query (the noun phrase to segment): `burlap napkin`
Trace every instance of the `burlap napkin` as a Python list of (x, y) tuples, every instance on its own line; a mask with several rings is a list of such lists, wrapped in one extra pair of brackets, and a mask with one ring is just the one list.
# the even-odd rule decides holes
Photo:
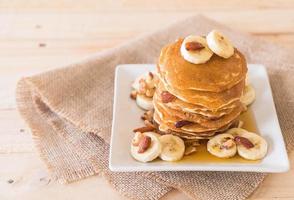
[(224, 32), (246, 56), (248, 63), (262, 63), (267, 67), (282, 130), (289, 150), (293, 148), (294, 140), (294, 122), (293, 118), (294, 108), (294, 94), (293, 90), (294, 60), (292, 55), (278, 46), (264, 42), (248, 35), (235, 32), (219, 24), (200, 16), (195, 16), (134, 40), (114, 49), (94, 55), (78, 63), (59, 69), (20, 80), (17, 87), (17, 100), (19, 111), (32, 130), (34, 140), (41, 158), (46, 164), (52, 176), (56, 177), (63, 182), (72, 182), (96, 174), (103, 174), (119, 193), (126, 197), (133, 199), (158, 199), (174, 188), (184, 192), (192, 198), (203, 199), (243, 199), (249, 196), (258, 186), (267, 174), (260, 173), (218, 172), (179, 172), (113, 173), (108, 168), (108, 163), (110, 132), (112, 117), (112, 108), (114, 73), (116, 65), (124, 63), (156, 63), (161, 47), (167, 43), (172, 41), (181, 36), (185, 36), (189, 34), (196, 34), (205, 35), (212, 29), (218, 29)]

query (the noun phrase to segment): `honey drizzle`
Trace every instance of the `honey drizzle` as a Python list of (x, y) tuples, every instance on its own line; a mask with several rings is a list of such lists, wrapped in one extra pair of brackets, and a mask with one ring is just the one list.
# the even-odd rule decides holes
[[(178, 163), (242, 163), (255, 164), (259, 162), (261, 161), (250, 161), (243, 158), (236, 154), (234, 157), (230, 158), (219, 158), (214, 156), (207, 151), (206, 145), (207, 141), (202, 141), (200, 146), (197, 147), (197, 152), (187, 156), (184, 156), (182, 160), (175, 162)], [(248, 131), (253, 132), (259, 134), (259, 132), (254, 115), (250, 107), (248, 110), (240, 115), (239, 119), (244, 122), (242, 128), (247, 130)]]

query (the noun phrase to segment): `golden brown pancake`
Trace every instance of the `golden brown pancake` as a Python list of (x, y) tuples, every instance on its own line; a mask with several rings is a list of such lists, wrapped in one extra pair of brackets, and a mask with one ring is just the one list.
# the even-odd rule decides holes
[(205, 131), (216, 130), (228, 124), (236, 119), (239, 115), (243, 109), (243, 107), (236, 107), (233, 112), (220, 118), (212, 120), (206, 119), (202, 117), (199, 115), (194, 114), (185, 112), (181, 112), (165, 107), (163, 106), (165, 105), (154, 101), (153, 103), (156, 112), (159, 116), (163, 122), (169, 122), (173, 124), (174, 124), (179, 121), (185, 120), (186, 121), (194, 122), (193, 124), (182, 128), (184, 131), (186, 127), (194, 132), (201, 132)]
[(232, 87), (238, 83), (243, 80), (247, 72), (246, 60), (242, 54), (236, 49), (234, 55), (229, 58), (225, 59), (218, 56), (214, 54), (210, 59), (210, 60), (203, 64), (199, 64), (195, 65), (187, 61), (181, 56), (180, 49), (183, 39), (179, 39), (174, 43), (170, 44), (163, 48), (160, 56), (158, 65), (161, 76), (163, 76), (167, 83), (169, 85), (176, 89), (181, 90), (193, 90), (215, 92), (221, 92), (228, 89)]
[(172, 101), (167, 103), (163, 103), (161, 99), (161, 94), (160, 96), (159, 91), (156, 91), (153, 98), (157, 103), (163, 104), (168, 108), (179, 111), (180, 112), (187, 112), (193, 114), (201, 115), (204, 119), (217, 119), (223, 116), (232, 112), (234, 108), (240, 105), (240, 102), (238, 101), (232, 102), (234, 103), (230, 105), (230, 107), (215, 111), (208, 110), (207, 108), (203, 109), (202, 108), (194, 107), (195, 105), (184, 102), (179, 99), (176, 98)]
[(190, 90), (179, 90), (172, 88), (172, 87), (165, 84), (161, 81), (157, 84), (158, 92), (164, 91), (168, 91), (169, 92), (184, 102), (206, 108), (208, 108), (213, 111), (216, 111), (220, 109), (226, 108), (227, 106), (240, 99), (241, 96), (245, 85), (245, 81), (244, 79), (230, 89), (219, 93)]
[(154, 121), (158, 124), (160, 132), (167, 134), (173, 134), (183, 138), (190, 139), (208, 139), (216, 134), (223, 132), (232, 127), (236, 125), (233, 124), (236, 124), (235, 121), (217, 130), (208, 131), (200, 132), (193, 132), (174, 127), (173, 124), (169, 123), (164, 123), (157, 114), (158, 113), (154, 113)]

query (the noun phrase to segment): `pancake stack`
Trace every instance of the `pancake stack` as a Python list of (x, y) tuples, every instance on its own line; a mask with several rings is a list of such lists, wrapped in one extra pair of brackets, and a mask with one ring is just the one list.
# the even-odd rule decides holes
[(197, 64), (187, 61), (180, 52), (184, 39), (180, 39), (166, 46), (162, 49), (157, 66), (157, 70), (159, 81), (156, 86), (156, 90), (153, 98), (154, 112), (153, 120), (158, 126), (160, 132), (164, 134), (173, 134), (185, 139), (207, 139), (232, 127), (237, 126), (240, 114), (244, 109), (244, 105), (239, 101), (245, 86), (245, 80), (247, 71), (246, 60), (243, 56), (236, 48), (230, 57), (224, 58), (214, 54), (204, 63)]

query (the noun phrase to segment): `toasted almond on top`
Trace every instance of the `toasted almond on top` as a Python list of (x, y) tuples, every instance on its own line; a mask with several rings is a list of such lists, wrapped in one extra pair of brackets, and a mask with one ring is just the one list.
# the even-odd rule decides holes
[(185, 45), (186, 50), (189, 51), (193, 51), (200, 50), (206, 47), (201, 44), (202, 43), (196, 42), (187, 42)]

